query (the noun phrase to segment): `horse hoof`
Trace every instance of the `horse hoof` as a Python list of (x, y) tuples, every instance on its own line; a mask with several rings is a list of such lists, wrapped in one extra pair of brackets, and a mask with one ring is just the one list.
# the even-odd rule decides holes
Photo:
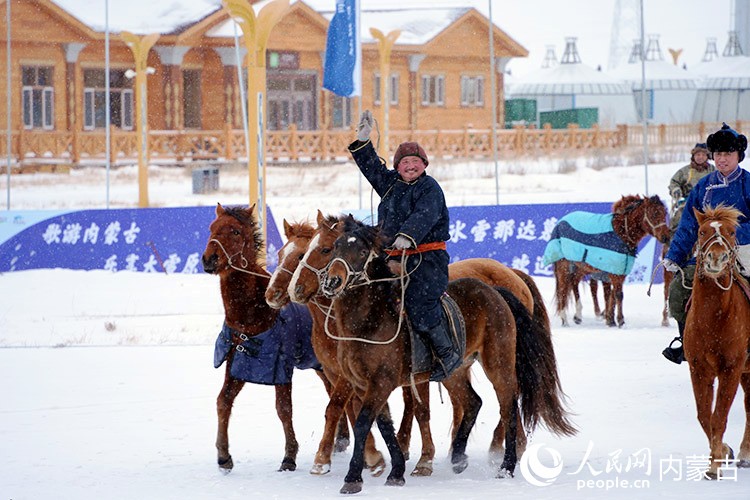
[(411, 476), (427, 477), (431, 476), (433, 472), (433, 468), (432, 461), (427, 461), (425, 462), (421, 462), (416, 465), (414, 469), (411, 473)]
[(225, 459), (220, 458), (217, 460), (220, 471), (226, 475), (232, 471), (233, 467), (233, 461), (231, 455)]
[(750, 459), (741, 459), (736, 462), (736, 466), (739, 468), (750, 468)]
[(373, 465), (368, 465), (368, 468), (372, 477), (377, 477), (381, 476), (385, 469), (386, 464), (384, 459), (381, 454), (379, 461)]
[(279, 469), (278, 470), (279, 472), (294, 471), (296, 470), (296, 464), (295, 460), (289, 457), (284, 457), (281, 464)]
[(578, 325), (582, 323), (582, 319), (580, 318), (574, 317), (573, 319), (575, 324), (579, 324)]
[(389, 486), (404, 486), (405, 484), (405, 479), (402, 477), (398, 478), (394, 477), (389, 477), (384, 485)]
[(461, 457), (453, 460), (452, 467), (454, 473), (459, 474), (463, 472), (468, 466), (468, 458), (465, 454)]
[(665, 319), (665, 320), (662, 321), (661, 326), (665, 327), (669, 327), (670, 326), (669, 321)]
[(514, 476), (514, 472), (508, 468), (504, 467), (499, 469), (496, 478), (500, 479), (509, 478), (513, 478)]
[(341, 437), (336, 439), (334, 446), (334, 452), (337, 453), (341, 453), (345, 451), (348, 447), (350, 443), (350, 439), (345, 437)]
[(331, 469), (331, 465), (330, 463), (327, 463), (323, 464), (314, 464), (310, 470), (310, 474), (315, 475), (324, 475), (330, 473)]
[(362, 488), (362, 482), (353, 482), (349, 483), (345, 483), (340, 490), (340, 494), (355, 494), (361, 492)]
[(704, 475), (705, 479), (710, 480), (717, 480), (718, 477), (718, 473), (716, 472), (710, 471), (706, 471)]

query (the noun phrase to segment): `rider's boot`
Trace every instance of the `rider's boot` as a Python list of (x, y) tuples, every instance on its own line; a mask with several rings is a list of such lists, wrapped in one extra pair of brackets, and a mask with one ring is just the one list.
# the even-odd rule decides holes
[(430, 342), (437, 361), (434, 366), (430, 378), (431, 381), (441, 381), (448, 377), (457, 368), (462, 364), (463, 360), (461, 356), (457, 353), (454, 345), (449, 336), (449, 334), (442, 323), (425, 332), (419, 332)]

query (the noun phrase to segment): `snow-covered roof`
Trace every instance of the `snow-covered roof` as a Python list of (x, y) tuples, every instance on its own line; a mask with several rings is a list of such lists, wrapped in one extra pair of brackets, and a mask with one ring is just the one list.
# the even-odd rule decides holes
[(742, 74), (746, 76), (750, 73), (750, 57), (744, 56), (734, 56), (730, 57), (720, 56), (712, 61), (698, 63), (691, 69), (693, 73), (703, 78), (731, 77), (737, 74)]
[(186, 25), (192, 24), (223, 7), (220, 0), (112, 0), (108, 2), (108, 16), (105, 16), (105, 2), (101, 0), (50, 0), (55, 4), (82, 22), (97, 31), (101, 32), (105, 31), (105, 17), (108, 17), (110, 31), (114, 32), (129, 31), (140, 34), (153, 33), (165, 34), (174, 32)]
[(589, 94), (601, 95), (628, 94), (632, 91), (628, 85), (582, 63), (562, 64), (554, 68), (538, 70), (518, 79), (516, 83), (512, 84), (510, 90), (513, 95), (537, 95), (541, 94), (554, 95)]
[[(645, 63), (645, 74), (646, 86), (648, 89), (661, 90), (680, 90), (693, 89), (697, 88), (699, 78), (695, 74), (663, 60), (647, 60)], [(633, 89), (640, 89), (642, 77), (641, 74), (642, 71), (640, 62), (622, 64), (608, 74), (612, 77), (622, 80), (631, 84)]]

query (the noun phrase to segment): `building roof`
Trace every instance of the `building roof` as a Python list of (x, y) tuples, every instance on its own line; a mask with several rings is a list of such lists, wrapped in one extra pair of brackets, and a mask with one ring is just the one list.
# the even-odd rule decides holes
[[(645, 63), (645, 80), (647, 89), (662, 90), (679, 90), (696, 89), (698, 84), (698, 78), (695, 74), (663, 60), (647, 60)], [(640, 62), (623, 64), (607, 74), (613, 77), (626, 82), (631, 85), (633, 89), (640, 89), (642, 79)]]
[(537, 95), (541, 94), (556, 95), (586, 94), (603, 95), (630, 94), (631, 90), (629, 86), (621, 81), (594, 69), (582, 63), (561, 64), (554, 68), (538, 70), (519, 79), (511, 85), (510, 92), (514, 95)]

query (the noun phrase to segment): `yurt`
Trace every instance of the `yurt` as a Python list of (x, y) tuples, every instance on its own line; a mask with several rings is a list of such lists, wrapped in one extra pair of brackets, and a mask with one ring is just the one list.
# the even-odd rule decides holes
[[(646, 117), (649, 122), (663, 124), (690, 123), (698, 89), (699, 79), (695, 74), (664, 60), (659, 44), (659, 36), (650, 34), (645, 55), (642, 56), (641, 40), (635, 40), (628, 62), (617, 67), (609, 75), (625, 82), (631, 89), (639, 121), (643, 102), (642, 88), (645, 82), (645, 95)], [(645, 79), (643, 78), (641, 60), (645, 57)]]
[(703, 61), (696, 68), (696, 72), (705, 76), (699, 85), (691, 120), (698, 122), (713, 122), (745, 120), (750, 120), (750, 57), (743, 55), (736, 32), (732, 31), (729, 35), (729, 40), (720, 58), (716, 53), (714, 41), (713, 51), (711, 47), (712, 40), (709, 38), (706, 54)]
[(631, 89), (626, 84), (582, 63), (576, 47), (576, 37), (567, 37), (565, 50), (559, 65), (541, 69), (520, 78), (511, 87), (510, 92), (513, 98), (535, 99), (537, 103), (537, 112), (594, 108), (598, 109), (598, 124), (604, 127), (613, 127), (618, 124), (637, 122), (637, 117)]

